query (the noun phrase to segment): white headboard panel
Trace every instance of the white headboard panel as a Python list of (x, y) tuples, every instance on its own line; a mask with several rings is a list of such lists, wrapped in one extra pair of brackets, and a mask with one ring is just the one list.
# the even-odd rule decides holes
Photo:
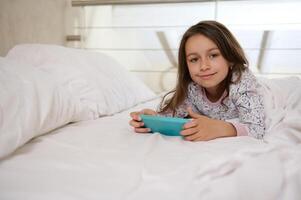
[(101, 1), (89, 1), (94, 6), (86, 6), (80, 7), (82, 15), (82, 24), (74, 27), (82, 36), (81, 47), (92, 51), (104, 52), (112, 56), (145, 82), (156, 92), (173, 88), (176, 76), (175, 66), (177, 61), (177, 54), (179, 42), (184, 31), (190, 26), (202, 20), (217, 20), (225, 24), (235, 35), (244, 49), (250, 62), (250, 69), (262, 76), (279, 77), (295, 75), (301, 76), (301, 39), (301, 17), (299, 13), (301, 9), (301, 2), (292, 0), (285, 1), (275, 0), (266, 1), (262, 0), (224, 1), (204, 1), (184, 3), (161, 3), (145, 4), (145, 1), (129, 0), (120, 5), (120, 1), (103, 1), (106, 5), (96, 5)]

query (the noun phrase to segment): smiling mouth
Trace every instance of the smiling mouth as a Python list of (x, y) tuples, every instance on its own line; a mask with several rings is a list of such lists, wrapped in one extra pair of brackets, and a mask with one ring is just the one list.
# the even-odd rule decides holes
[(210, 73), (212, 74), (198, 75), (198, 77), (200, 77), (202, 79), (208, 79), (212, 77), (212, 76), (216, 74), (217, 73)]

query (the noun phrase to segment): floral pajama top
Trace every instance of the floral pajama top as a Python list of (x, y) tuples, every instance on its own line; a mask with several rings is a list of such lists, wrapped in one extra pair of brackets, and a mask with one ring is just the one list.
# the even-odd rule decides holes
[[(258, 91), (259, 84), (251, 71), (247, 69), (243, 72), (239, 82), (231, 84), (229, 90), (229, 96), (224, 99), (222, 104), (221, 100), (226, 96), (226, 91), (217, 102), (211, 102), (207, 97), (204, 89), (194, 82), (191, 82), (188, 87), (188, 94), (184, 101), (176, 110), (175, 117), (182, 117), (180, 118), (188, 117), (187, 107), (191, 107), (193, 111), (211, 118), (221, 120), (227, 121), (233, 124), (237, 131), (237, 136), (248, 135), (258, 139), (262, 139), (265, 133), (264, 116), (264, 110), (263, 97)], [(172, 112), (168, 112), (159, 114), (165, 116), (172, 116)], [(232, 80), (236, 80), (237, 77), (234, 73)]]

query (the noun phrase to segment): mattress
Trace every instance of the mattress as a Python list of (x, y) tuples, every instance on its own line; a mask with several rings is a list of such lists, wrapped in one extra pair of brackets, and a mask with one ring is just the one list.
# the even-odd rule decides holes
[(1, 199), (129, 199), (259, 199), (296, 199), (300, 198), (301, 162), (301, 153), (300, 144), (288, 146), (283, 144), (245, 137), (222, 138), (206, 142), (200, 142), (196, 143), (185, 141), (178, 137), (165, 136), (158, 133), (150, 134), (136, 134), (128, 124), (130, 111), (146, 107), (155, 107), (160, 99), (155, 99), (114, 115), (97, 119), (69, 124), (32, 140), (0, 163), (0, 193)]

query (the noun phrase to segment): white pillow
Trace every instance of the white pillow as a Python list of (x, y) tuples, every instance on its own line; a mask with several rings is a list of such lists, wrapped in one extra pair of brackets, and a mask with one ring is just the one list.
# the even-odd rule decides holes
[(141, 81), (128, 72), (124, 67), (119, 64), (112, 58), (102, 53), (51, 45), (28, 44), (26, 45), (20, 45), (15, 47), (8, 53), (7, 58), (19, 60), (28, 62), (55, 75), (60, 82), (76, 97), (80, 98), (81, 102), (89, 107), (95, 118), (105, 115), (110, 115), (129, 108), (139, 103), (155, 97), (155, 94)]
[(41, 135), (70, 122), (74, 122), (82, 120), (89, 119), (89, 113), (86, 112), (87, 109), (83, 108), (78, 100), (77, 101), (68, 94), (66, 90), (53, 81), (54, 78), (46, 72), (40, 70), (29, 65), (25, 65), (20, 63), (3, 58), (0, 58), (0, 158), (5, 157), (16, 149), (21, 146), (34, 137)]

